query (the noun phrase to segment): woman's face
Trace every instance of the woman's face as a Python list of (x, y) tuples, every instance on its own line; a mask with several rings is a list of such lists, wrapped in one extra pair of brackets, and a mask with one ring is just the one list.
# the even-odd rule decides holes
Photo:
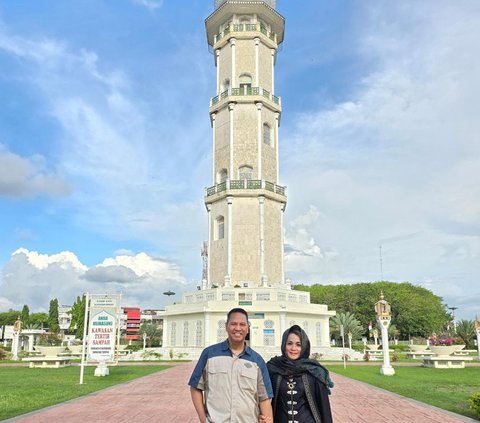
[(296, 360), (300, 358), (301, 352), (301, 341), (299, 336), (291, 332), (288, 336), (285, 349), (287, 357), (291, 360)]

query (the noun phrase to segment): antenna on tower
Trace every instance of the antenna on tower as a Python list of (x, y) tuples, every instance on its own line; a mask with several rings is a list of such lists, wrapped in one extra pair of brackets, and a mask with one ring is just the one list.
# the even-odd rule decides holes
[(208, 242), (204, 240), (203, 245), (203, 246), (201, 250), (201, 254), (203, 263), (202, 270), (202, 289), (206, 289), (208, 281)]

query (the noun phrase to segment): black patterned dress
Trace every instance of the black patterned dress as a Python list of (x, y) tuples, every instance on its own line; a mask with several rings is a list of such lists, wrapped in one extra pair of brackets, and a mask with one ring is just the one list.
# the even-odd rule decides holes
[[(312, 413), (310, 409), (305, 391), (304, 383), (301, 376), (281, 377), (278, 393), (278, 400), (276, 403), (275, 423), (315, 423)], [(315, 387), (313, 377), (306, 377), (311, 379), (309, 385)]]

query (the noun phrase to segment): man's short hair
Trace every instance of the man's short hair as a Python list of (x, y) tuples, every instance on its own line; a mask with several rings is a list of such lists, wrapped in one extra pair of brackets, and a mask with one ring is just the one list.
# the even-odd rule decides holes
[(234, 308), (228, 312), (227, 319), (227, 323), (228, 323), (232, 314), (236, 313), (240, 313), (244, 315), (245, 315), (248, 324), (249, 320), (248, 317), (248, 313), (242, 308)]

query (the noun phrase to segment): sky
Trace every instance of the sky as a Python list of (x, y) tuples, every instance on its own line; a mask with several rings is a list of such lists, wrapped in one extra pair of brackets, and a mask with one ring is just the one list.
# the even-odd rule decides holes
[[(215, 95), (215, 64), (206, 42), (204, 20), (213, 10), (213, 0), (46, 0), (0, 1), (0, 312), (28, 304), (31, 311), (47, 311), (51, 297), (69, 305), (82, 293), (122, 292), (124, 305), (160, 309), (200, 283), (202, 271), (201, 245), (207, 238), (207, 217), (203, 200), (204, 188), (211, 183), (211, 130), (208, 112), (209, 99)], [(277, 11), (286, 18), (285, 38), (276, 61), (275, 94), (282, 98), (280, 137), (280, 184), (287, 186), (288, 201), (284, 219), (286, 276), (295, 284), (336, 284), (386, 280), (420, 285), (442, 297), (458, 318), (473, 319), (480, 311), (480, 54), (480, 2), (476, 0), (333, 1), (319, 0), (277, 0)], [(177, 293), (171, 299), (162, 294), (169, 289)]]

